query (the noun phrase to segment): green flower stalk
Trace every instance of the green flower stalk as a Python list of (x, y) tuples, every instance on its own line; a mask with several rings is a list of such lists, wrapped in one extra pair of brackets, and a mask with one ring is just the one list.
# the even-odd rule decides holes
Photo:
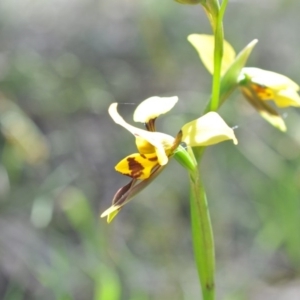
[[(174, 0), (177, 2), (181, 4), (186, 4), (190, 5), (201, 4), (206, 14), (214, 32), (215, 32), (216, 29), (218, 25), (218, 17), (220, 10), (220, 6), (218, 0)], [(227, 0), (224, 1), (222, 1), (227, 3)]]
[(192, 229), (193, 245), (196, 262), (203, 298), (205, 300), (211, 300), (215, 299), (215, 285), (214, 281), (215, 267), (215, 257), (214, 242), (212, 228), (204, 186), (201, 179), (198, 169), (190, 172), (190, 194), (191, 223)]

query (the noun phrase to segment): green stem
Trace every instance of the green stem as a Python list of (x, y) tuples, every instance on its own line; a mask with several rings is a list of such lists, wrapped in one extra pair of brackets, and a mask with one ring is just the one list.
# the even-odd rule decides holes
[[(215, 300), (215, 286), (214, 282), (215, 272), (215, 254), (213, 233), (204, 186), (198, 170), (197, 169), (190, 172), (190, 189), (191, 193), (190, 198), (191, 212), (192, 234), (194, 253), (202, 291), (203, 300)], [(218, 110), (220, 103), (220, 98), (221, 69), (222, 63), (224, 38), (223, 25), (223, 18), (228, 1), (229, 0), (223, 0), (220, 7), (219, 1), (210, 1), (211, 7), (205, 5), (205, 11), (207, 14), (213, 29), (215, 42), (214, 53), (214, 70), (212, 86), (212, 94), (210, 104), (205, 110), (205, 112)], [(198, 162), (200, 162), (206, 147), (202, 147), (193, 149)]]
[(216, 29), (214, 35), (215, 39), (214, 56), (214, 70), (212, 88), (212, 95), (210, 109), (211, 111), (215, 111), (218, 109), (219, 103), (220, 84), (221, 76), (221, 68), (223, 52), (223, 29), (222, 22), (218, 15)]
[(223, 52), (224, 33), (223, 28), (223, 20), (224, 14), (229, 0), (223, 0), (221, 5), (219, 8), (216, 19), (216, 24), (213, 28), (215, 41), (214, 42), (215, 46), (214, 51), (214, 70), (212, 88), (212, 96), (210, 104), (210, 111), (217, 111), (219, 107), (220, 88), (221, 76), (221, 71)]
[(223, 0), (221, 4), (221, 5), (219, 13), (219, 18), (221, 21), (222, 23), (223, 21), (223, 19), (226, 8), (229, 0)]
[(207, 201), (205, 192), (201, 178), (198, 170), (190, 172), (190, 188), (191, 192), (190, 199), (191, 209), (192, 231), (194, 253), (201, 285), (202, 289), (202, 295), (204, 300), (214, 300), (215, 298), (214, 276), (215, 272), (215, 265), (214, 244), (213, 235), (210, 217), (208, 209)]
[(216, 33), (215, 37), (215, 41), (214, 60), (214, 71), (212, 89), (212, 95), (210, 109), (212, 111), (216, 111), (218, 108), (219, 102), (220, 84), (221, 74), (221, 70), (222, 54), (223, 50), (220, 46), (218, 42), (218, 36)]
[[(198, 170), (197, 169), (190, 172), (190, 188), (191, 194), (190, 196), (191, 212), (192, 234), (194, 253), (202, 291), (203, 300), (215, 300), (215, 286), (214, 282), (215, 272), (215, 254), (213, 233), (204, 186)], [(214, 8), (214, 14), (210, 15), (210, 19), (214, 33), (215, 42), (214, 55), (214, 70), (212, 86), (212, 94), (210, 104), (205, 110), (205, 113), (209, 111), (217, 111), (220, 105), (220, 98), (221, 69), (222, 63), (224, 38), (223, 25), (223, 17), (229, 0), (223, 0), (220, 7), (218, 1), (212, 3), (216, 5)], [(200, 162), (206, 147), (202, 147), (200, 148), (195, 148), (194, 152), (198, 162)]]

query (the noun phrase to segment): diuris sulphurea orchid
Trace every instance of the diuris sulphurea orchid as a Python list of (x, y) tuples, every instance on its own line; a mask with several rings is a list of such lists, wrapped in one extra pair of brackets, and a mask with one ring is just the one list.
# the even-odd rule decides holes
[[(196, 168), (196, 162), (192, 160), (188, 152), (179, 144), (184, 143), (189, 147), (204, 146), (212, 145), (227, 140), (233, 140), (234, 144), (238, 143), (233, 131), (216, 112), (210, 112), (201, 117), (186, 124), (182, 127), (175, 138), (167, 134), (156, 131), (155, 122), (158, 116), (171, 110), (178, 101), (178, 97), (173, 97), (152, 97), (145, 100), (136, 108), (133, 118), (135, 122), (140, 122), (145, 124), (146, 130), (138, 128), (127, 123), (119, 114), (117, 110), (117, 103), (111, 103), (108, 111), (114, 122), (122, 126), (134, 135), (138, 152), (130, 155), (121, 160), (115, 167), (116, 170), (124, 175), (131, 177), (131, 181), (126, 185), (118, 190), (113, 199), (112, 206), (102, 213), (101, 217), (107, 217), (107, 223), (111, 222), (123, 206), (127, 203), (138, 193), (157, 177), (173, 156), (180, 151), (189, 159), (190, 159)], [(190, 161), (186, 167), (191, 166)]]
[[(248, 101), (259, 113), (262, 117), (275, 127), (282, 131), (286, 131), (286, 126), (284, 121), (278, 113), (268, 102), (273, 101), (275, 105), (281, 108), (291, 106), (300, 107), (300, 97), (298, 93), (300, 87), (296, 83), (286, 76), (273, 72), (257, 68), (244, 66), (253, 47), (257, 41), (254, 41), (247, 46), (237, 55), (232, 47), (228, 42), (224, 40), (224, 49), (221, 70), (222, 79), (221, 84), (221, 103), (225, 100), (224, 97), (229, 95), (235, 88), (239, 88), (244, 96)], [(214, 70), (213, 52), (214, 46), (214, 36), (202, 34), (192, 34), (188, 36), (189, 42), (193, 45), (207, 70), (213, 75)]]
[(277, 73), (256, 68), (243, 68), (238, 80), (240, 89), (247, 100), (257, 109), (261, 116), (274, 126), (282, 131), (286, 131), (286, 126), (281, 116), (277, 112), (267, 101), (271, 100), (280, 108), (291, 106), (300, 107), (300, 97), (298, 93), (299, 87), (294, 81), (283, 75)]

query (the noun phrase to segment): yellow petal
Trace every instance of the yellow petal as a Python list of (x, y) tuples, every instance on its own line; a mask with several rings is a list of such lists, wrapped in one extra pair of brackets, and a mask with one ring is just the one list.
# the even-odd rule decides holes
[(262, 117), (272, 125), (281, 131), (285, 132), (287, 128), (286, 127), (285, 123), (280, 115), (275, 115), (263, 110), (260, 110), (259, 113)]
[(227, 140), (233, 140), (234, 144), (237, 144), (237, 140), (235, 136), (233, 131), (216, 112), (209, 112), (203, 116), (193, 121), (186, 124), (182, 127), (182, 141), (188, 145), (192, 147), (197, 146), (207, 146), (221, 142)]
[(110, 223), (115, 217), (118, 213), (120, 211), (121, 207), (120, 205), (112, 205), (112, 206), (103, 212), (100, 217), (103, 218), (103, 217), (107, 217), (107, 223)]
[(256, 83), (252, 83), (252, 81), (249, 85), (249, 87), (253, 92), (258, 99), (263, 100), (272, 100), (275, 98), (275, 94), (274, 90), (265, 86), (260, 85)]
[(264, 70), (259, 68), (247, 67), (248, 68), (243, 68), (242, 72), (248, 77), (250, 77), (252, 82), (256, 83), (260, 85), (268, 87), (278, 91), (279, 90), (286, 89), (288, 88), (297, 91), (299, 90), (299, 85), (286, 76), (273, 72)]
[(155, 96), (147, 99), (140, 103), (136, 109), (133, 116), (134, 121), (137, 122), (147, 123), (152, 119), (156, 119), (159, 115), (164, 114), (171, 110), (177, 102), (178, 101), (178, 97), (177, 96), (171, 97), (159, 97)]
[(140, 137), (136, 137), (136, 145), (139, 152), (139, 153), (143, 154), (147, 154), (154, 153), (155, 151), (155, 147), (146, 140)]
[[(194, 47), (198, 53), (202, 62), (208, 71), (213, 75), (214, 69), (214, 36), (210, 35), (200, 34), (192, 34), (188, 36), (188, 40)], [(223, 56), (221, 70), (221, 75), (223, 75), (234, 60), (236, 55), (233, 48), (228, 42), (224, 40)]]
[(300, 107), (300, 97), (296, 90), (290, 89), (286, 89), (278, 92), (272, 100), (274, 100), (274, 101), (278, 107), (286, 107), (291, 106)]
[(117, 103), (112, 103), (109, 108), (109, 113), (113, 120), (118, 124), (122, 126), (132, 133), (135, 136), (143, 139), (148, 142), (155, 147), (155, 151), (157, 155), (159, 164), (163, 165), (167, 164), (168, 160), (168, 150), (171, 149), (174, 141), (173, 137), (166, 134), (161, 133), (157, 132), (151, 132), (138, 128), (127, 123), (119, 114), (117, 110)]
[(129, 176), (133, 178), (142, 180), (148, 178), (149, 178), (150, 175), (153, 168), (157, 165), (158, 165), (158, 159), (156, 155), (156, 153), (148, 154), (142, 154), (136, 153), (131, 155), (130, 155), (125, 158), (118, 163), (115, 167), (115, 170), (125, 175)]
[(244, 78), (241, 83), (241, 88), (251, 90), (250, 95), (252, 92), (252, 97), (256, 97), (261, 100), (273, 100), (278, 107), (284, 107), (293, 106), (300, 107), (300, 97), (297, 92), (298, 88), (298, 85), (285, 76), (276, 73), (255, 68), (244, 68), (241, 74), (240, 78)]

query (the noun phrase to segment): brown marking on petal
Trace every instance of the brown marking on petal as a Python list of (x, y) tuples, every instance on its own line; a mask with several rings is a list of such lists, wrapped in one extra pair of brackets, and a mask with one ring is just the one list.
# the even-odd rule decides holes
[(156, 131), (155, 126), (155, 124), (156, 118), (152, 119), (150, 119), (146, 124), (145, 122), (145, 126), (147, 130), (148, 131), (154, 132)]
[(140, 154), (142, 158), (146, 159), (146, 156), (144, 154)]
[(141, 176), (143, 172), (141, 171), (145, 168), (137, 161), (136, 161), (134, 157), (129, 157), (128, 159), (127, 157), (128, 165), (128, 166), (131, 171), (132, 172), (128, 175), (133, 178), (137, 178)]
[(153, 158), (148, 158), (148, 161), (153, 161), (151, 162), (156, 161), (159, 159), (156, 157), (151, 157)]
[(172, 153), (180, 144), (182, 140), (183, 133), (181, 129), (180, 130), (176, 136), (176, 137), (173, 143), (171, 150), (171, 155)]

